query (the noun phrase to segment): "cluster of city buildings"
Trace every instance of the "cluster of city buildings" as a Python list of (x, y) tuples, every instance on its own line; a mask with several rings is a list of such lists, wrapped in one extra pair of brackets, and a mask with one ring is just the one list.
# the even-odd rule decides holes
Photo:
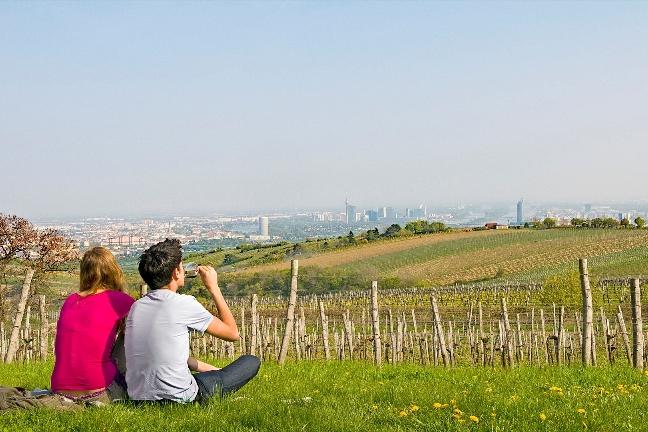
[(351, 225), (361, 223), (385, 221), (394, 221), (411, 219), (425, 219), (432, 215), (428, 214), (427, 207), (422, 204), (418, 207), (412, 208), (406, 208), (402, 211), (393, 207), (381, 207), (377, 208), (360, 210), (357, 206), (350, 203), (347, 198), (345, 202), (345, 211), (339, 213), (329, 212), (313, 213), (313, 220), (321, 222), (342, 222)]
[(588, 204), (581, 206), (536, 206), (526, 210), (524, 200), (520, 199), (516, 204), (514, 213), (492, 209), (487, 206), (479, 206), (447, 208), (439, 211), (429, 212), (426, 206), (422, 204), (417, 207), (400, 209), (393, 207), (383, 207), (367, 209), (361, 209), (346, 199), (344, 212), (317, 212), (312, 214), (314, 222), (335, 222), (344, 224), (348, 226), (381, 225), (392, 223), (407, 223), (408, 221), (421, 219), (438, 221), (455, 226), (485, 226), (502, 228), (507, 227), (522, 227), (526, 224), (549, 217), (555, 219), (558, 225), (569, 225), (573, 218), (579, 218), (588, 219), (613, 217), (621, 220), (625, 218), (631, 221), (636, 217), (646, 215), (646, 211), (632, 210), (619, 211), (611, 206), (595, 206)]
[(364, 211), (364, 214), (353, 210), (354, 206), (347, 206), (346, 219), (347, 224), (358, 222), (362, 219), (363, 221), (374, 222), (385, 219), (390, 220), (395, 220), (400, 218), (405, 219), (426, 219), (428, 216), (427, 207), (422, 205), (416, 208), (405, 208), (403, 212), (401, 213), (393, 207), (381, 207), (377, 209), (371, 209)]
[(169, 237), (178, 238), (184, 244), (195, 244), (199, 247), (225, 247), (247, 242), (265, 242), (283, 239), (298, 241), (308, 238), (343, 235), (351, 229), (356, 230), (379, 228), (384, 229), (393, 223), (405, 224), (409, 221), (422, 219), (443, 222), (450, 226), (463, 227), (479, 226), (496, 229), (521, 226), (548, 217), (555, 219), (558, 225), (569, 225), (573, 218), (591, 219), (611, 217), (633, 221), (638, 215), (648, 219), (648, 209), (632, 209), (627, 206), (615, 207), (586, 204), (582, 206), (538, 206), (526, 208), (524, 200), (518, 200), (513, 213), (510, 206), (478, 206), (442, 208), (430, 213), (423, 203), (417, 207), (399, 209), (392, 207), (361, 209), (346, 199), (344, 212), (326, 211), (306, 213), (280, 213), (258, 216), (245, 215), (241, 216), (181, 217), (131, 219), (117, 218), (90, 218), (74, 221), (36, 224), (42, 228), (53, 228), (77, 242), (81, 251), (98, 244), (107, 247), (117, 255), (130, 255), (138, 253), (150, 245)]
[[(130, 255), (139, 253), (147, 247), (166, 238), (177, 238), (184, 244), (201, 241), (230, 239), (244, 241), (262, 241), (269, 240), (269, 219), (265, 217), (238, 216), (240, 217), (184, 217), (132, 219), (118, 218), (89, 218), (78, 221), (38, 224), (40, 228), (52, 228), (57, 230), (67, 237), (75, 241), (82, 251), (94, 246), (103, 246), (108, 248), (117, 255)], [(247, 227), (258, 221), (259, 227), (258, 232), (248, 232)], [(236, 229), (242, 227), (246, 229)]]

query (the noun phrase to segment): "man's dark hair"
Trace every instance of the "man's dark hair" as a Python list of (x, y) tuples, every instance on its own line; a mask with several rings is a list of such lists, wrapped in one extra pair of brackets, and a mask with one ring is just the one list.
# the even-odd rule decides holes
[(151, 290), (159, 289), (171, 282), (174, 269), (178, 267), (182, 259), (182, 251), (179, 239), (168, 239), (167, 239), (152, 246), (144, 251), (139, 260), (138, 270), (142, 278)]

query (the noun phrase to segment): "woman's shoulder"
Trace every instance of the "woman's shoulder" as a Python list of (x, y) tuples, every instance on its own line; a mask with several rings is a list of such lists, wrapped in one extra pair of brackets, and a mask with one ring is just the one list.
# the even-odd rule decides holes
[(106, 292), (111, 299), (113, 299), (125, 302), (133, 303), (135, 301), (129, 294), (119, 291), (115, 291), (111, 290)]
[(63, 305), (67, 304), (68, 303), (74, 302), (81, 298), (81, 296), (76, 292), (74, 292), (69, 295), (68, 295), (64, 301)]

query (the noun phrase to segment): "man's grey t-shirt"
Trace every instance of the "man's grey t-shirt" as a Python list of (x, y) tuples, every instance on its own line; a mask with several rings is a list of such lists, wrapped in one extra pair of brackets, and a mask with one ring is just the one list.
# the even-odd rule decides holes
[(189, 357), (189, 329), (194, 329), (202, 333), (206, 330), (213, 318), (212, 314), (208, 311), (192, 296), (179, 294), (167, 289), (157, 289), (135, 302), (131, 308), (126, 323), (125, 335), (126, 377), (129, 397), (134, 400), (171, 400), (179, 402), (189, 402), (194, 400), (198, 391), (197, 384), (186, 364)]

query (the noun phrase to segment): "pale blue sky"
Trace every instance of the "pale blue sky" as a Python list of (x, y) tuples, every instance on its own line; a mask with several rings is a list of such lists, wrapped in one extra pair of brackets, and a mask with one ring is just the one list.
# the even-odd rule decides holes
[(464, 2), (261, 2), (0, 2), (0, 157), (4, 181), (0, 183), (0, 211), (29, 217), (241, 210), (342, 205), (346, 194), (359, 206), (434, 204), (493, 200), (564, 201), (645, 200), (648, 181), (648, 2)]

